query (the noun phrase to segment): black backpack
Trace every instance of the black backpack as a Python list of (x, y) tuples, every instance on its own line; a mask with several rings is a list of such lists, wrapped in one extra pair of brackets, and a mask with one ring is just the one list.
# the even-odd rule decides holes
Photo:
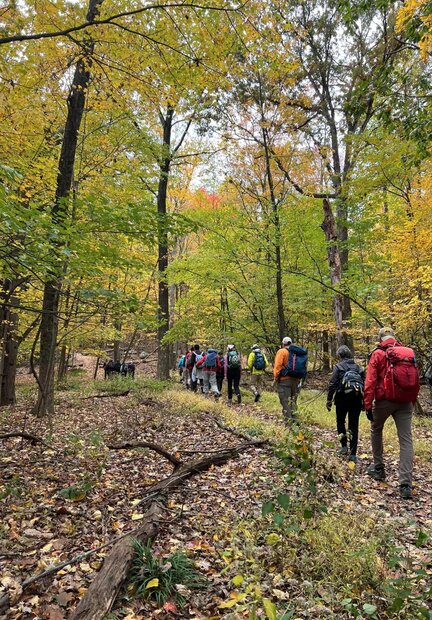
[(341, 385), (339, 391), (345, 394), (350, 394), (354, 392), (362, 396), (364, 392), (364, 381), (358, 369), (360, 367), (356, 366), (355, 368), (351, 368), (346, 371), (343, 376), (341, 381)]

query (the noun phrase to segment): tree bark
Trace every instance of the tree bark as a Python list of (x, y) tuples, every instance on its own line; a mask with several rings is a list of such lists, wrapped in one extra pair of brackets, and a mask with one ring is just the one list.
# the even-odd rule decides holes
[[(342, 276), (341, 261), (338, 243), (338, 238), (336, 222), (334, 216), (329, 200), (323, 199), (324, 220), (321, 226), (324, 232), (327, 243), (327, 249), (328, 261), (330, 272), (330, 279), (332, 286), (337, 288), (341, 282)], [(333, 300), (333, 310), (336, 328), (336, 335), (338, 346), (343, 345), (343, 309), (344, 303), (342, 294), (336, 293)]]
[(18, 285), (17, 281), (6, 278), (3, 282), (0, 294), (1, 301), (0, 310), (0, 324), (1, 344), (2, 346), (0, 360), (0, 406), (14, 405), (16, 401), (15, 384), (19, 339), (17, 335), (19, 301), (18, 297), (14, 293)]
[(169, 104), (165, 116), (160, 115), (163, 132), (162, 157), (159, 165), (160, 169), (159, 181), (157, 194), (158, 228), (158, 323), (157, 335), (158, 349), (157, 378), (162, 379), (168, 379), (170, 375), (170, 346), (162, 342), (169, 329), (169, 289), (166, 277), (166, 272), (168, 265), (168, 234), (166, 224), (167, 202), (167, 193), (170, 169), (172, 159), (171, 148), (171, 135), (174, 110)]
[[(65, 222), (68, 212), (68, 202), (72, 185), (74, 167), (76, 155), (78, 136), (84, 110), (86, 94), (90, 81), (91, 58), (94, 50), (94, 42), (89, 36), (84, 41), (84, 54), (77, 62), (72, 85), (67, 99), (68, 109), (59, 162), (55, 200), (51, 212), (52, 223), (55, 228), (61, 229)], [(52, 246), (54, 261), (44, 287), (40, 336), (40, 357), (38, 398), (33, 411), (39, 418), (54, 412), (54, 378), (56, 345), (58, 329), (58, 320), (59, 300), (62, 283), (62, 275), (60, 251), (62, 246), (61, 240), (54, 240)], [(90, 23), (96, 19), (99, 13), (99, 8), (104, 0), (90, 0), (86, 20)]]

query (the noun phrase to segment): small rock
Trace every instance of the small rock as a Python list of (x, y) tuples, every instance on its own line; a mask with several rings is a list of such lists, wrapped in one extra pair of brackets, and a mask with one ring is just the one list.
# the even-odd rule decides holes
[(309, 608), (309, 613), (320, 618), (324, 616), (329, 616), (333, 615), (333, 614), (332, 610), (327, 607), (323, 605), (316, 605), (314, 606)]

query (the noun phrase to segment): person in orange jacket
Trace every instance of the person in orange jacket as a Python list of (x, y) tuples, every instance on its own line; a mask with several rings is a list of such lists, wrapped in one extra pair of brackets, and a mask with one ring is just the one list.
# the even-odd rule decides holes
[(283, 370), (287, 368), (289, 357), (289, 348), (293, 340), (289, 337), (284, 337), (282, 341), (282, 347), (277, 351), (274, 363), (273, 376), (274, 374), (274, 384), (277, 390), (282, 409), (283, 416), (286, 423), (291, 423), (296, 421), (297, 399), (299, 392), (299, 385), (302, 379), (283, 374)]

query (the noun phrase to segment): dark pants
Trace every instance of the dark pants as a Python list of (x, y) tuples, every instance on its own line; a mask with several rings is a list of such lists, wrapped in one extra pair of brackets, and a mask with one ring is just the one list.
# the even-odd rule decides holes
[(357, 451), (359, 419), (361, 411), (362, 399), (358, 394), (354, 393), (348, 394), (337, 394), (335, 398), (337, 429), (340, 439), (342, 447), (347, 447), (347, 441), (346, 418), (348, 414), (348, 432), (350, 436), (350, 454), (355, 455)]
[(217, 385), (218, 391), (221, 392), (224, 378), (224, 373), (217, 373), (216, 375)]
[(241, 400), (241, 394), (239, 386), (240, 381), (241, 369), (239, 368), (228, 368), (227, 371), (228, 396), (228, 400), (232, 400), (233, 394), (233, 385), (234, 387), (234, 391), (237, 396), (239, 403)]

